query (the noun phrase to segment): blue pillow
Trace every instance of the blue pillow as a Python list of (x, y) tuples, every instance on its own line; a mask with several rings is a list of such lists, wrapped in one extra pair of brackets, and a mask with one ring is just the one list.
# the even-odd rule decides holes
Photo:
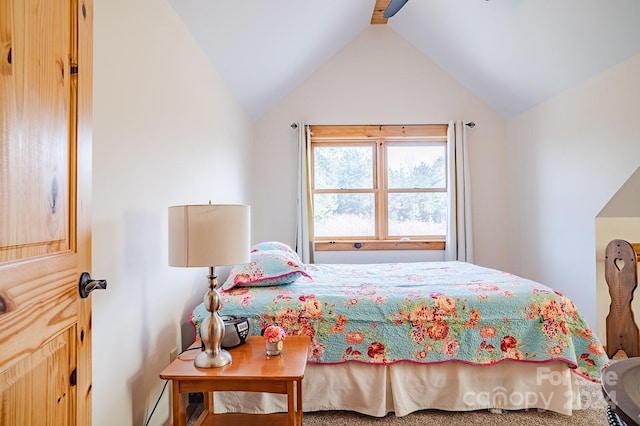
[(262, 242), (255, 245), (251, 248), (251, 252), (258, 251), (280, 251), (293, 257), (293, 259), (298, 262), (296, 263), (303, 264), (297, 253), (291, 247), (284, 243), (277, 241), (265, 241), (267, 242)]
[(222, 286), (222, 291), (228, 291), (235, 287), (266, 286), (273, 286), (284, 285), (292, 283), (302, 276), (308, 276), (303, 265), (292, 255), (281, 250), (261, 250), (251, 252), (251, 262), (246, 264), (236, 265), (233, 267), (227, 279)]

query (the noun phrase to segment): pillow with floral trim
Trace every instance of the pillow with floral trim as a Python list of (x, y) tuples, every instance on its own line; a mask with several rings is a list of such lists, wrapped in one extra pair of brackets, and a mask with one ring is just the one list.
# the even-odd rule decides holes
[(265, 242), (261, 242), (255, 245), (251, 248), (251, 252), (258, 251), (273, 251), (271, 250), (281, 251), (292, 256), (298, 262), (296, 263), (303, 264), (299, 256), (296, 251), (286, 244), (278, 241), (267, 241)]
[(233, 267), (227, 279), (222, 286), (222, 291), (227, 291), (237, 286), (243, 287), (258, 286), (273, 286), (284, 285), (292, 283), (302, 276), (307, 276), (304, 265), (298, 262), (294, 257), (289, 254), (279, 250), (251, 251), (251, 262), (246, 264), (236, 265)]

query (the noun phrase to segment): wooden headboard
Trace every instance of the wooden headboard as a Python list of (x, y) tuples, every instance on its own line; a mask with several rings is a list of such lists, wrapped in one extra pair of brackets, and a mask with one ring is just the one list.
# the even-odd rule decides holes
[(631, 304), (633, 299), (633, 294), (638, 284), (638, 259), (640, 251), (640, 243), (629, 243), (625, 240), (615, 239), (607, 245), (605, 253), (605, 278), (608, 285), (611, 299), (610, 309), (606, 321), (607, 355), (611, 358), (620, 350), (624, 351), (628, 357), (635, 357), (640, 356), (639, 336), (639, 330), (635, 320)]

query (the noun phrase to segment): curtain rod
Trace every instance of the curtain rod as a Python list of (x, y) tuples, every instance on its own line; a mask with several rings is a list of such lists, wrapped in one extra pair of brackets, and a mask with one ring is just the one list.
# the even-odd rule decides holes
[[(474, 128), (476, 126), (475, 122), (472, 121), (464, 124), (470, 128)], [(297, 129), (298, 126), (297, 123), (292, 123), (291, 126), (292, 129)]]

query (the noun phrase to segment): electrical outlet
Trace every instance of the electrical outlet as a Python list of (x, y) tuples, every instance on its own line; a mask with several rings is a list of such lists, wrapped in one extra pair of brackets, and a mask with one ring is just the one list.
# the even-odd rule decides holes
[(171, 350), (169, 355), (170, 357), (170, 362), (172, 362), (176, 359), (178, 354), (178, 350), (177, 347), (176, 347)]

